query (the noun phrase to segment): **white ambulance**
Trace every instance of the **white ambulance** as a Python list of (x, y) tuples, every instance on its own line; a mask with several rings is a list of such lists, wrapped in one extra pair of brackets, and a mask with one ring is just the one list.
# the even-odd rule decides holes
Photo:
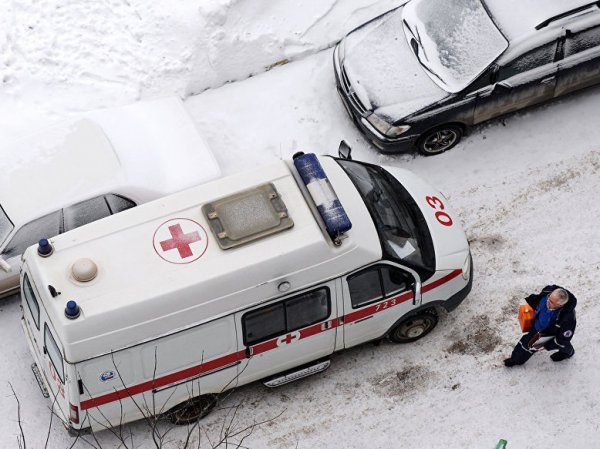
[(410, 342), (427, 334), (437, 324), (439, 309), (453, 310), (469, 293), (473, 279), (470, 250), (461, 226), (441, 193), (410, 172), (350, 160), (349, 152), (342, 158), (297, 153), (293, 159), (204, 184), (81, 227), (27, 249), (23, 257), (22, 286), (23, 327), (35, 361), (32, 367), (43, 391), (52, 398), (54, 410), (70, 430), (107, 428), (151, 415), (165, 414), (175, 423), (189, 423), (205, 415), (223, 391), (258, 380), (273, 387), (326, 369), (333, 352), (385, 337), (395, 342)]

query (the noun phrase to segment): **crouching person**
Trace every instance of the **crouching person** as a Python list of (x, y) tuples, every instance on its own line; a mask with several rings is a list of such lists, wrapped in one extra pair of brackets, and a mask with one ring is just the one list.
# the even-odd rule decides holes
[(567, 359), (573, 356), (575, 352), (570, 342), (573, 336), (576, 325), (576, 318), (575, 309), (577, 302), (576, 298), (567, 290), (554, 284), (543, 288), (539, 294), (533, 294), (526, 298), (527, 303), (535, 310), (533, 327), (530, 332), (524, 335), (515, 347), (510, 358), (504, 359), (504, 364), (508, 367), (524, 364), (536, 351), (543, 349), (556, 352), (551, 355), (551, 359), (556, 362)]

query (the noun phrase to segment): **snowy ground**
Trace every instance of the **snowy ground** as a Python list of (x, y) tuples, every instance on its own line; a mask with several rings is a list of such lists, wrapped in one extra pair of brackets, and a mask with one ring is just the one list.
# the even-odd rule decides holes
[[(466, 301), (426, 338), (411, 345), (365, 345), (334, 356), (331, 368), (323, 374), (272, 391), (257, 383), (240, 389), (202, 423), (205, 431), (214, 438), (227, 416), (227, 407), (242, 403), (234, 424), (237, 428), (282, 414), (269, 424), (258, 427), (243, 444), (255, 448), (369, 447), (492, 448), (500, 437), (509, 440), (509, 448), (567, 447), (576, 449), (600, 446), (600, 362), (596, 357), (600, 308), (594, 292), (600, 271), (599, 204), (596, 191), (600, 181), (600, 86), (475, 128), (460, 146), (443, 155), (425, 159), (414, 155), (382, 156), (366, 143), (350, 122), (335, 92), (329, 45), (355, 24), (387, 9), (393, 2), (360, 0), (300, 1), (219, 0), (157, 4), (71, 1), (65, 8), (50, 0), (29, 4), (0, 0), (4, 12), (0, 17), (0, 133), (10, 137), (30, 131), (31, 123), (42, 124), (89, 109), (172, 93), (191, 96), (185, 102), (227, 174), (290, 155), (297, 150), (334, 154), (342, 137), (352, 145), (354, 158), (411, 169), (436, 185), (449, 197), (471, 241), (475, 267), (473, 291)], [(41, 395), (29, 368), (31, 360), (20, 326), (18, 297), (0, 302), (0, 414), (0, 447), (16, 447), (17, 412), (9, 381), (19, 396), (28, 447), (44, 447), (49, 418), (48, 403)], [(501, 362), (520, 335), (515, 311), (524, 296), (548, 283), (563, 284), (579, 297), (579, 324), (574, 340), (577, 356), (558, 365), (545, 354), (538, 354), (524, 367), (505, 369)], [(56, 422), (50, 428), (48, 448), (67, 448), (73, 441)], [(127, 427), (134, 434), (134, 447), (152, 447), (146, 427), (139, 422)], [(118, 447), (109, 433), (96, 435), (104, 447)], [(179, 428), (171, 435), (174, 448), (185, 432)], [(265, 72), (265, 68), (283, 59), (296, 60)], [(75, 447), (89, 447), (80, 440)]]

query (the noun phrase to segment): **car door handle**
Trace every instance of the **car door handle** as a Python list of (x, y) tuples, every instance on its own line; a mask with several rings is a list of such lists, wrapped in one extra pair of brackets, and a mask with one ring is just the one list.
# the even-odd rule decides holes
[(554, 81), (556, 77), (555, 76), (551, 76), (551, 77), (546, 78), (542, 80), (541, 79), (541, 84), (548, 84)]

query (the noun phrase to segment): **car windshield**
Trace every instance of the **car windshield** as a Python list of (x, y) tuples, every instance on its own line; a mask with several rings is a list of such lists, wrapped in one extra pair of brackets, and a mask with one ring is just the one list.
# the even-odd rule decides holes
[(0, 246), (7, 239), (14, 227), (12, 223), (4, 211), (0, 204)]
[(405, 5), (403, 12), (403, 21), (406, 38), (415, 55), (433, 81), (446, 91), (455, 93), (464, 89), (495, 60), (508, 46), (508, 42), (495, 25), (480, 0), (412, 0)]
[(432, 273), (435, 269), (435, 258), (432, 240), (424, 217), (415, 201), (398, 180), (381, 167), (353, 161), (338, 159), (339, 163), (348, 175), (360, 193), (375, 224), (381, 243), (384, 258), (402, 263), (423, 275)]

